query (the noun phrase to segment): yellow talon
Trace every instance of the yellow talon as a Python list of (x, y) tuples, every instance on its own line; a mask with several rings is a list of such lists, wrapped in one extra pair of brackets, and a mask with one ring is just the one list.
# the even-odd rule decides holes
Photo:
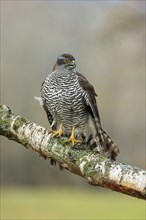
[(53, 132), (53, 137), (58, 136), (60, 137), (63, 133), (63, 126), (62, 123), (59, 129), (60, 130), (55, 131), (51, 129), (52, 134)]
[(75, 131), (75, 128), (73, 127), (71, 135), (69, 139), (64, 142), (72, 142), (72, 144), (77, 143), (82, 143), (82, 141), (80, 140), (75, 139), (75, 133), (74, 135)]

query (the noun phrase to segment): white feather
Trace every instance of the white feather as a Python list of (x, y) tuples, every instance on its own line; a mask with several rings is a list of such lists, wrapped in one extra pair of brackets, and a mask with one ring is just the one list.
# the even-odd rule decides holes
[(41, 97), (34, 97), (34, 99), (38, 101), (41, 106), (43, 106), (43, 101)]

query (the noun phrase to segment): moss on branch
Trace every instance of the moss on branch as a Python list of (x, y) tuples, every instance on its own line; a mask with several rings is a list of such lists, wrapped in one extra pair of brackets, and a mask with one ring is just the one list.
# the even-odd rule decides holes
[(139, 168), (124, 164), (113, 161), (104, 157), (96, 152), (92, 151), (88, 145), (82, 144), (77, 144), (73, 146), (69, 143), (63, 143), (68, 137), (53, 138), (51, 133), (43, 127), (35, 124), (20, 116), (14, 115), (12, 111), (7, 106), (3, 105), (0, 108), (0, 135), (7, 137), (7, 138), (17, 142), (24, 146), (33, 150), (39, 153), (43, 158), (53, 159), (59, 163), (63, 167), (73, 173), (83, 177), (87, 180), (89, 184), (95, 185), (103, 187), (129, 195), (137, 198), (146, 199), (146, 171)]

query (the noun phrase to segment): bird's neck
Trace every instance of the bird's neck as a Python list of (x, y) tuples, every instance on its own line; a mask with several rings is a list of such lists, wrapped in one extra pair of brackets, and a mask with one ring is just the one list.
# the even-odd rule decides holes
[(70, 70), (66, 68), (61, 68), (61, 67), (57, 69), (56, 70), (56, 74), (60, 77), (64, 77), (69, 78), (75, 76), (76, 72), (76, 71), (75, 67), (74, 69), (70, 69)]

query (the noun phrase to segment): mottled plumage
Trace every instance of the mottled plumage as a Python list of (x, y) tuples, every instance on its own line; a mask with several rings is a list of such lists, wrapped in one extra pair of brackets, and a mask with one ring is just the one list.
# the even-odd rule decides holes
[(41, 90), (41, 94), (43, 102), (43, 106), (47, 114), (48, 120), (53, 130), (58, 130), (62, 124), (63, 134), (70, 136), (74, 127), (75, 137), (79, 140), (86, 142), (89, 142), (90, 145), (96, 145), (100, 153), (108, 152), (108, 156), (112, 159), (115, 159), (120, 150), (118, 148), (102, 128), (101, 125), (99, 113), (96, 101), (96, 93), (93, 87), (84, 76), (76, 71), (76, 66), (75, 59), (72, 55), (68, 54), (63, 54), (58, 57), (55, 65), (51, 74), (49, 74), (43, 83)]

